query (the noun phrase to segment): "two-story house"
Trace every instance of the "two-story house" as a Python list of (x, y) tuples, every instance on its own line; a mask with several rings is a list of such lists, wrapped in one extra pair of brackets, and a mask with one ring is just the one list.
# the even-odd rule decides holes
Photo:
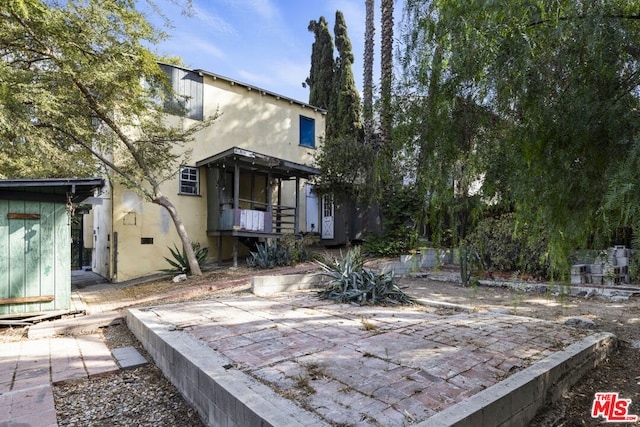
[[(314, 156), (324, 136), (326, 112), (316, 107), (265, 90), (205, 71), (162, 65), (168, 74), (177, 93), (186, 96), (187, 121), (220, 114), (213, 124), (198, 133), (188, 149), (191, 153), (189, 163), (176, 167), (175, 178), (163, 184), (163, 191), (176, 206), (192, 241), (208, 247), (211, 260), (233, 260), (234, 265), (248, 253), (246, 243), (287, 233), (322, 232), (321, 208), (307, 181), (320, 171), (313, 167)], [(85, 236), (85, 247), (92, 248), (92, 270), (116, 283), (147, 275), (169, 267), (164, 257), (170, 257), (169, 247), (182, 247), (169, 215), (159, 206), (144, 201), (135, 191), (116, 184), (103, 191), (103, 203), (95, 206), (86, 219), (91, 236)]]

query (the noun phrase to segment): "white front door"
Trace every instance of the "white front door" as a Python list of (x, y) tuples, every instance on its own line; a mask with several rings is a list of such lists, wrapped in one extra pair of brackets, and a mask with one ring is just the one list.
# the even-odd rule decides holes
[(333, 199), (333, 195), (323, 195), (322, 200), (322, 230), (321, 235), (322, 239), (334, 239), (334, 217), (335, 211)]
[(319, 207), (318, 198), (317, 194), (313, 192), (313, 185), (309, 184), (306, 184), (306, 232), (312, 232), (316, 233), (319, 232)]

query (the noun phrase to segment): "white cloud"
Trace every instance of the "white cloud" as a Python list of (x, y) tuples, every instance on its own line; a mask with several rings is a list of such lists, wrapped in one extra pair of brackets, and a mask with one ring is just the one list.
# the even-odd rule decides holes
[(194, 14), (195, 12), (194, 18), (202, 22), (206, 27), (207, 31), (209, 31), (226, 34), (232, 34), (237, 33), (237, 31), (232, 24), (227, 21), (223, 18), (217, 15), (212, 13), (208, 10), (202, 7), (194, 2), (193, 5)]

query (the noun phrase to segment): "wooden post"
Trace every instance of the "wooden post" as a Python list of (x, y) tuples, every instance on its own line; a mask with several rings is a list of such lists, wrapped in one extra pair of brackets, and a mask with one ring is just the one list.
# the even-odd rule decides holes
[(238, 236), (233, 236), (233, 267), (234, 269), (238, 268)]
[[(240, 168), (238, 163), (235, 164), (234, 173), (234, 186), (233, 203), (234, 211), (237, 211), (239, 208), (239, 196), (240, 174)], [(234, 221), (233, 226), (239, 225), (240, 224), (236, 224), (235, 219), (236, 212), (234, 212)]]
[[(232, 233), (236, 234), (236, 227), (239, 227), (240, 224), (236, 222), (236, 217), (239, 218), (238, 212), (239, 210), (239, 196), (240, 174), (240, 168), (238, 163), (235, 163), (234, 174), (234, 214), (233, 229)], [(233, 267), (234, 269), (238, 267), (238, 236), (234, 235), (233, 238)]]
[(299, 223), (300, 203), (299, 196), (300, 178), (296, 176), (295, 185), (296, 183), (295, 194), (295, 202), (294, 225), (294, 235), (298, 235), (299, 233)]
[(266, 213), (268, 224), (268, 230), (267, 225), (265, 222), (265, 231), (270, 232), (273, 230), (273, 217), (272, 194), (272, 175), (269, 170), (267, 177), (266, 201), (267, 205), (267, 215)]

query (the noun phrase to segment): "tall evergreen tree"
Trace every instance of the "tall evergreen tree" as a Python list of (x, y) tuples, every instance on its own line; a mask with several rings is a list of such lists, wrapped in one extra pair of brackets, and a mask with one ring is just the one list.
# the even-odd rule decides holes
[(318, 21), (311, 20), (307, 29), (315, 34), (315, 39), (312, 48), (310, 76), (305, 80), (310, 89), (309, 104), (328, 110), (331, 104), (332, 94), (334, 91), (334, 77), (335, 66), (333, 54), (334, 48), (332, 37), (330, 33), (326, 19), (322, 15)]
[(354, 59), (351, 42), (347, 34), (347, 28), (342, 11), (336, 11), (336, 19), (334, 27), (334, 32), (337, 48), (339, 55), (336, 61), (336, 71), (335, 75), (337, 91), (334, 122), (335, 125), (333, 130), (336, 135), (356, 137), (357, 139), (361, 139), (362, 126), (360, 112), (360, 97), (356, 87), (352, 70), (352, 66)]

